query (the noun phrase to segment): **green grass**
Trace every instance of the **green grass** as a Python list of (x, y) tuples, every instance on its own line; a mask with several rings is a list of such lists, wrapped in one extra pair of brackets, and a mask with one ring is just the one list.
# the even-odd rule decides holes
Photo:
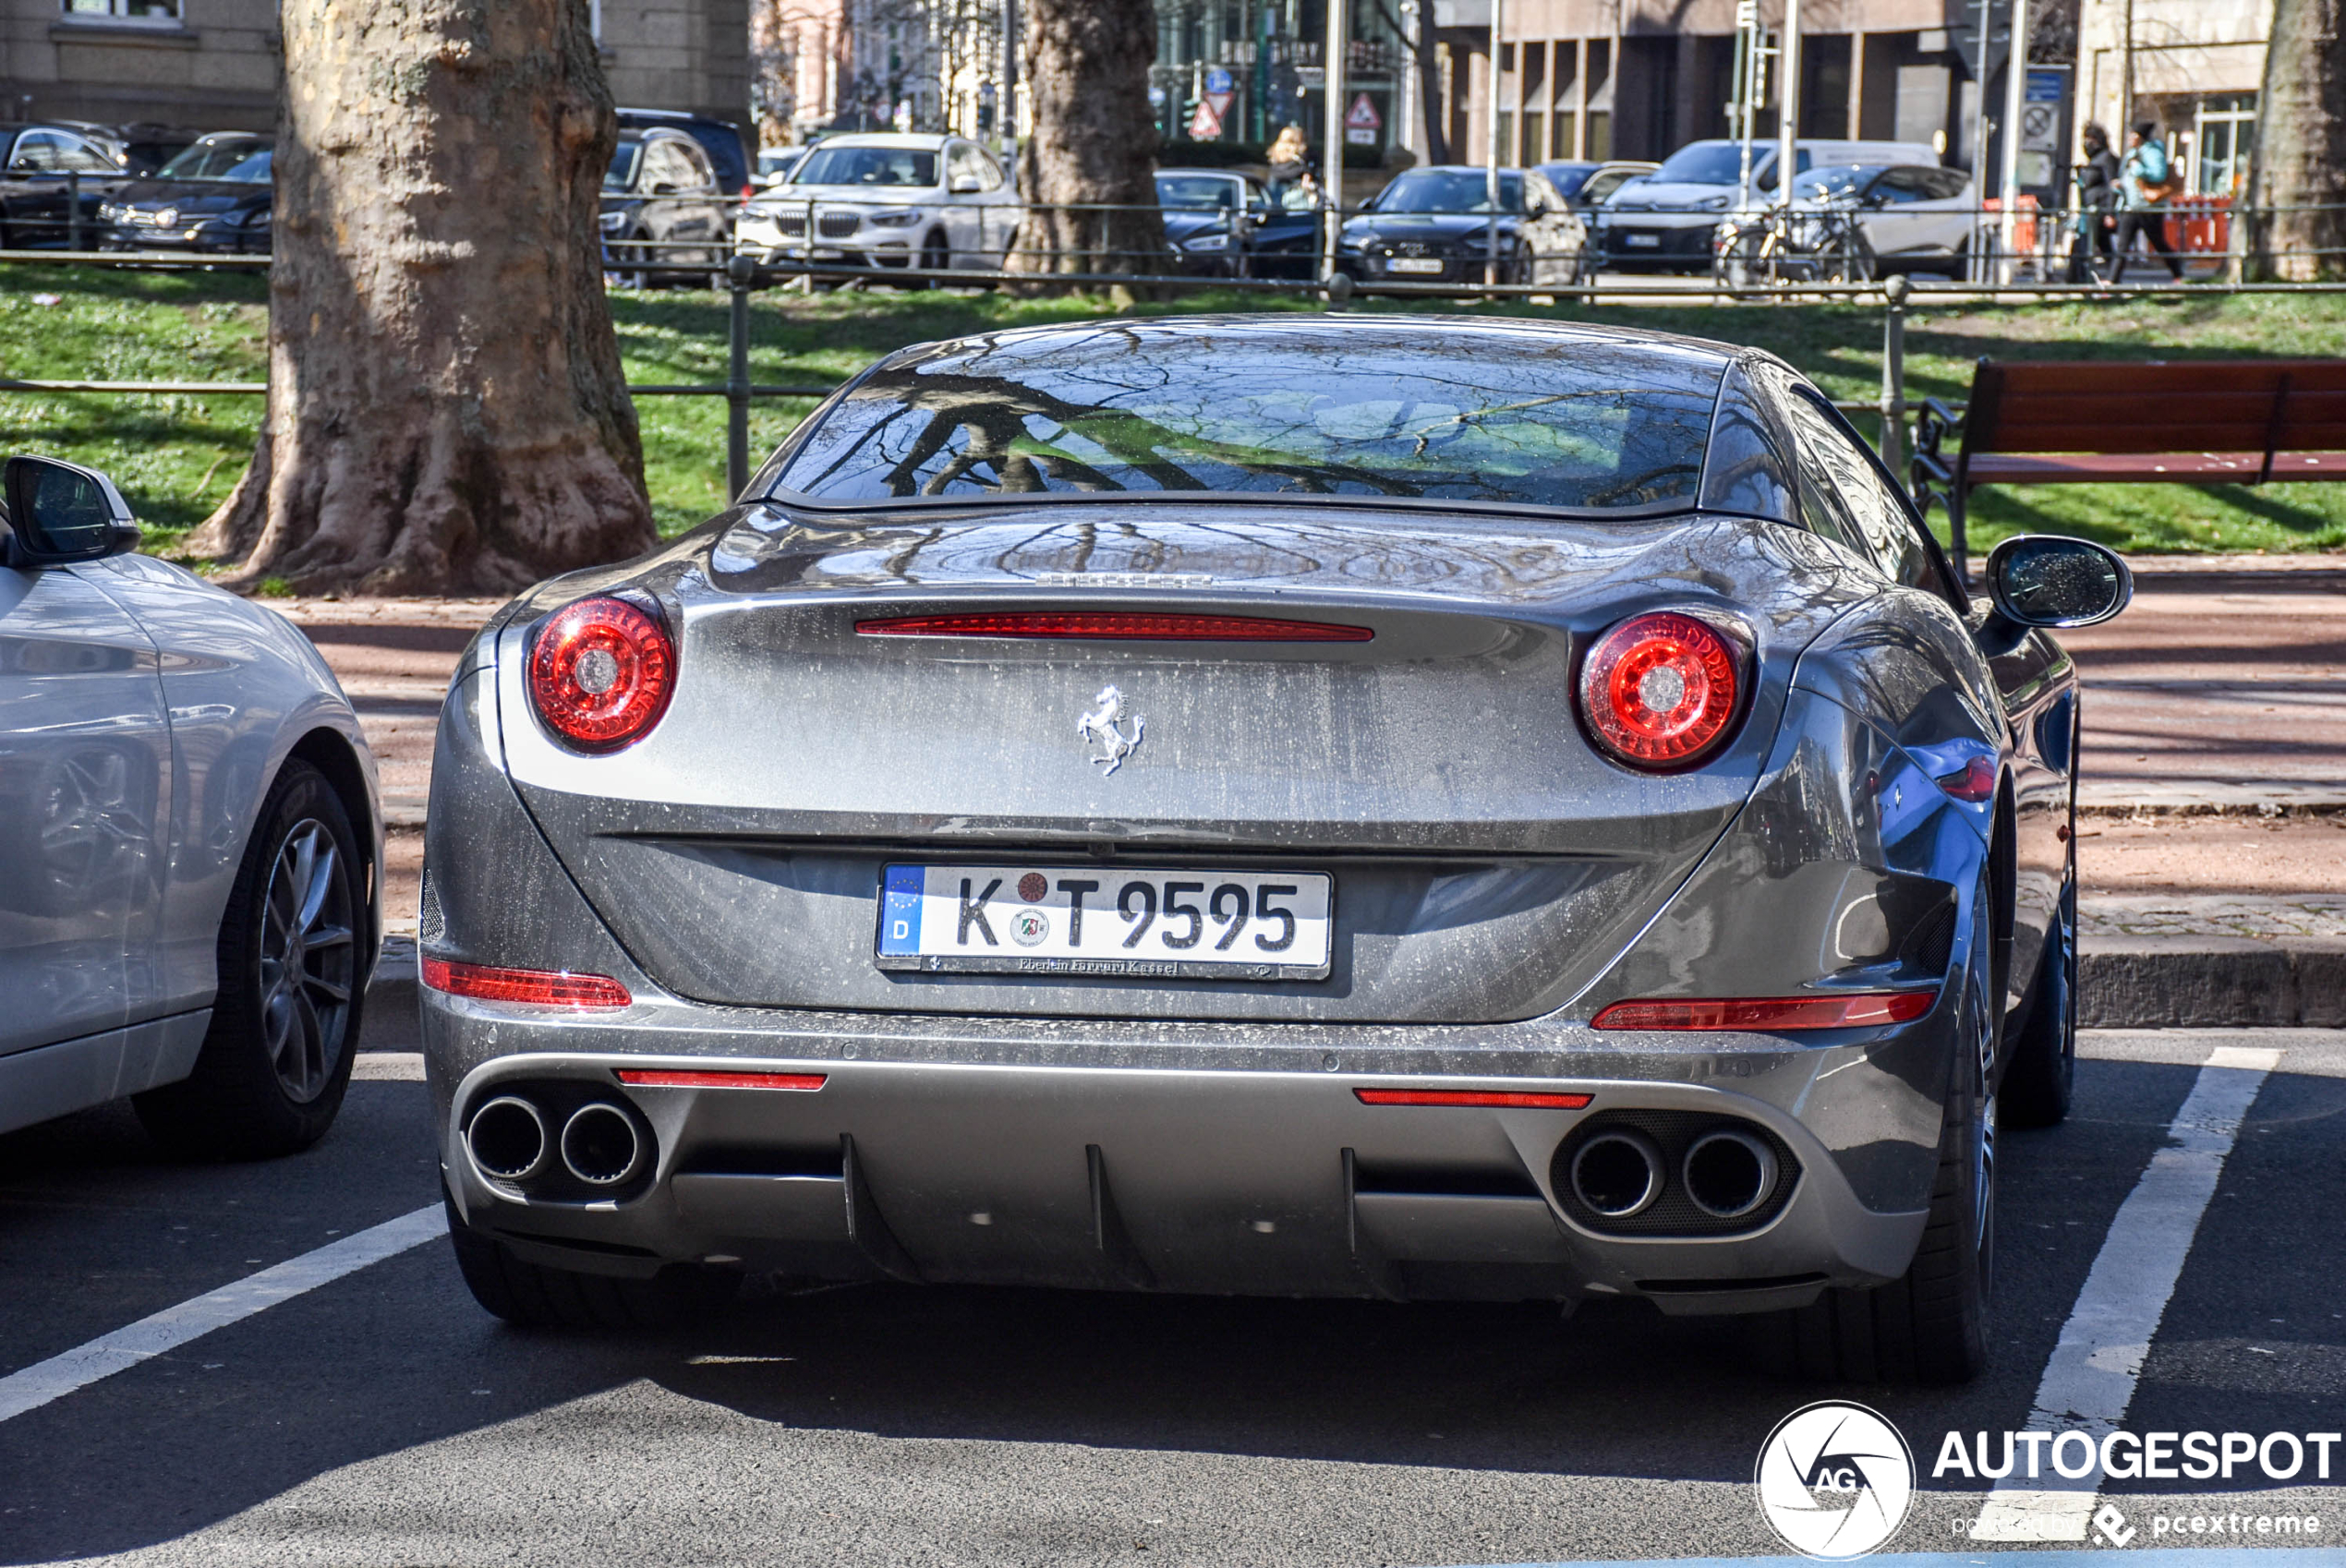
[[(265, 373), (265, 283), (240, 273), (115, 273), (14, 265), (0, 271), (0, 376), (32, 379), (259, 380)], [(1908, 318), (1907, 396), (1964, 397), (1977, 358), (2166, 358), (2346, 354), (2346, 297), (2209, 296), (1931, 309), (1927, 295)], [(151, 528), (151, 548), (167, 551), (229, 491), (258, 434), (261, 398), (0, 392), (0, 448), (50, 452), (110, 471)], [(2078, 534), (2129, 551), (2304, 550), (2346, 548), (2346, 485), (2304, 484), (2264, 487), (2103, 486), (1988, 489), (1974, 497), (1971, 535), (1977, 547), (2017, 530)], [(979, 331), (1114, 314), (1101, 296), (1034, 299), (877, 290), (854, 293), (760, 295), (753, 309), (753, 379), (766, 384), (829, 385), (901, 344)], [(1857, 305), (1644, 305), (1493, 308), (1488, 312), (1630, 324), (1766, 347), (1808, 373), (1836, 398), (1873, 400), (1880, 392), (1880, 311)], [(639, 400), (648, 489), (664, 534), (690, 526), (723, 505), (725, 405), (716, 398), (647, 397)], [(632, 382), (711, 384), (723, 380), (727, 309), (721, 296), (690, 291), (611, 296), (623, 361)], [(1300, 301), (1211, 293), (1126, 311), (1140, 316), (1227, 309), (1312, 309)], [(754, 460), (773, 448), (812, 404), (804, 400), (760, 400), (751, 418)], [(1445, 301), (1404, 308), (1453, 312)]]

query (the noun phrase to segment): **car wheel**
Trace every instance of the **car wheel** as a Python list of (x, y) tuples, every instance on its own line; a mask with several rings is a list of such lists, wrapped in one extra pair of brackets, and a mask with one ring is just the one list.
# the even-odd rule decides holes
[[(924, 239), (918, 264), (924, 271), (943, 271), (951, 267), (951, 253), (943, 231), (933, 231)], [(922, 280), (919, 286), (935, 290), (947, 285), (943, 278), (931, 277)]]
[(478, 1303), (491, 1315), (520, 1326), (586, 1330), (649, 1330), (669, 1327), (723, 1307), (738, 1290), (739, 1275), (732, 1271), (689, 1264), (668, 1266), (648, 1279), (631, 1279), (587, 1273), (525, 1261), (502, 1243), (466, 1225), (443, 1192), (451, 1239), (462, 1278)]
[(292, 1153), (315, 1143), (331, 1127), (347, 1088), (359, 1032), (368, 964), (366, 871), (347, 813), (321, 773), (305, 762), (288, 761), (265, 800), (235, 880), (217, 938), (218, 986), (208, 1032), (189, 1078), (137, 1096), (133, 1104), (150, 1134), (181, 1152), (248, 1159)]
[(1969, 1381), (1986, 1368), (1994, 1249), (1994, 1205), (1998, 1119), (1993, 1090), (2001, 994), (1991, 979), (1992, 926), (1982, 901), (1965, 979), (1960, 1053), (1943, 1107), (1938, 1157), (1924, 1234), (1909, 1270), (1896, 1281), (1873, 1288), (1829, 1288), (1810, 1306), (1770, 1316), (1757, 1323), (1764, 1358), (1807, 1380), (1953, 1384)]
[(2001, 1113), (2006, 1125), (2031, 1128), (2056, 1126), (2065, 1119), (2072, 1104), (2075, 1065), (2077, 984), (2074, 873), (2063, 889), (2024, 1023), (2013, 1042), (1999, 1098)]
[(647, 264), (652, 253), (648, 246), (640, 242), (644, 236), (631, 236), (629, 242), (610, 247), (608, 271), (614, 278), (619, 287), (642, 291), (649, 286), (650, 276)]

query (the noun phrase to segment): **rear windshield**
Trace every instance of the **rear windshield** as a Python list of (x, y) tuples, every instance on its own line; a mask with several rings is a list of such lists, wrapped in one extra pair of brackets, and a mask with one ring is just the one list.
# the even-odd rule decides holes
[(1669, 345), (1570, 333), (1388, 332), (1361, 321), (1339, 334), (1265, 329), (1152, 331), (1123, 326), (937, 344), (883, 365), (824, 413), (783, 456), (769, 492), (833, 504), (1070, 494), (1240, 495), (1442, 501), (1602, 512), (1672, 510), (1696, 497), (1722, 365), (1715, 356)]

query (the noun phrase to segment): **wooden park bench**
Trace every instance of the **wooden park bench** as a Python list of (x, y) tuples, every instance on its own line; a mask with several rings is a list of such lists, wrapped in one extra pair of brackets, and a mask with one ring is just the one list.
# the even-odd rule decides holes
[[(2258, 484), (2286, 480), (2346, 479), (2346, 359), (2001, 362), (1979, 360), (1967, 404), (1960, 416), (1938, 399), (1927, 400), (1916, 424), (1912, 479), (1917, 503), (1944, 505), (1950, 519), (1951, 551), (1960, 570), (1966, 555), (1965, 506), (1968, 491), (1980, 485), (2110, 483)], [(1960, 450), (1951, 456), (1945, 449), (1950, 437), (1960, 437)]]

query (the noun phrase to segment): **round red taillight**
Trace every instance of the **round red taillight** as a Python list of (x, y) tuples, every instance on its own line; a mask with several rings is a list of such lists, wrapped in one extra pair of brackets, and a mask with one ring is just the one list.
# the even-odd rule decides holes
[(1604, 750), (1625, 764), (1643, 769), (1661, 770), (1687, 766), (1701, 756), (1723, 736), (1735, 712), (1739, 694), (1741, 654), (1726, 635), (1700, 619), (1678, 612), (1653, 612), (1625, 621), (1600, 638), (1584, 661), (1579, 684), (1580, 707), (1588, 729)]
[(635, 605), (615, 597), (593, 597), (574, 603), (549, 618), (538, 633), (530, 655), (527, 683), (533, 706), (545, 723), (570, 744), (583, 750), (608, 751), (631, 743), (653, 726), (663, 713), (673, 689), (676, 663), (673, 644), (659, 619)]

